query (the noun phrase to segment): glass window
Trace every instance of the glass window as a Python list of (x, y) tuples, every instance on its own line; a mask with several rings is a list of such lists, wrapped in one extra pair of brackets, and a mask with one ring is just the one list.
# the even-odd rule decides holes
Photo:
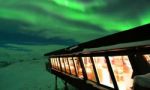
[(96, 69), (100, 83), (101, 84), (111, 87), (114, 87), (112, 81), (109, 71), (107, 65), (105, 57), (93, 57), (95, 68), (96, 66)]
[(54, 67), (54, 62), (53, 58), (51, 58), (51, 63), (53, 69)]
[(53, 68), (55, 68), (56, 67), (55, 60), (53, 57)]
[(132, 76), (133, 71), (129, 60), (128, 56), (109, 56), (109, 59), (114, 73), (115, 77), (116, 80), (119, 88), (119, 90), (131, 90), (132, 84), (133, 86), (133, 79), (131, 78)]
[(53, 66), (54, 69), (55, 67), (55, 65), (54, 58), (52, 58)]
[(66, 71), (68, 73), (70, 73), (69, 69), (69, 65), (67, 59), (68, 58), (63, 58), (64, 60)]
[(60, 70), (60, 65), (59, 58), (56, 58), (58, 70)]
[(95, 75), (92, 64), (90, 57), (82, 57), (82, 59), (86, 72), (88, 80), (96, 81)]
[(75, 66), (77, 73), (77, 74), (79, 78), (83, 78), (82, 68), (81, 67), (78, 57), (73, 57), (75, 65)]
[(55, 69), (58, 69), (58, 65), (56, 57), (55, 59), (54, 57)]
[(64, 63), (62, 58), (60, 58), (60, 59), (62, 70), (63, 71), (65, 72), (65, 68)]
[(75, 70), (74, 64), (72, 58), (73, 57), (68, 57), (69, 64), (70, 68), (71, 74), (76, 75)]
[(146, 61), (150, 64), (150, 54), (146, 54), (144, 55), (143, 55)]

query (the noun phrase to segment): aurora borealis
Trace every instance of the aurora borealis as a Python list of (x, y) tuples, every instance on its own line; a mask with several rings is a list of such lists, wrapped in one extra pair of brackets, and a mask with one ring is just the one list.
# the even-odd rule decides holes
[[(43, 57), (45, 53), (70, 46), (76, 44), (84, 42), (105, 36), (114, 33), (123, 31), (138, 26), (150, 23), (150, 0), (0, 0), (0, 90), (55, 90), (55, 76), (46, 71), (45, 66), (45, 62), (47, 62), (47, 57)], [(63, 90), (63, 82), (59, 79), (58, 86), (59, 90)]]
[(18, 53), (24, 56), (28, 55), (30, 53), (35, 54), (39, 53), (41, 55), (46, 52), (55, 50), (61, 48), (87, 41), (117, 32), (129, 29), (137, 26), (145, 24), (150, 23), (150, 0), (137, 0), (133, 1), (129, 0), (23, 0), (25, 1), (19, 0), (0, 0), (0, 44), (1, 54), (8, 53), (6, 54)]

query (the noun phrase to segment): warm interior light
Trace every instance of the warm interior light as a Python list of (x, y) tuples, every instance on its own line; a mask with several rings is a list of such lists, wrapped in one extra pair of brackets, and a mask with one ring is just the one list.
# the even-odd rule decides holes
[(111, 87), (113, 87), (112, 78), (111, 80), (110, 74), (108, 70), (107, 64), (105, 58), (103, 57), (93, 57), (94, 65), (95, 65), (98, 76), (100, 83), (101, 84)]
[(64, 65), (63, 58), (60, 58), (61, 65), (62, 69), (62, 71), (65, 71), (65, 66)]
[(111, 56), (109, 57), (111, 64), (115, 77), (116, 80), (119, 88), (119, 90), (131, 90), (131, 88), (133, 84), (133, 79), (131, 78), (132, 76), (133, 71), (131, 65), (129, 61), (128, 56)]
[(68, 59), (71, 72), (71, 74), (75, 75), (75, 67), (74, 66), (72, 57), (69, 57)]
[(63, 58), (66, 70), (67, 73), (70, 73), (69, 68), (69, 67), (68, 63), (67, 58)]
[(150, 64), (150, 54), (146, 54), (144, 55), (143, 55), (146, 61)]
[(90, 57), (82, 57), (82, 62), (83, 60), (84, 66), (86, 71), (87, 77), (89, 80), (96, 81), (96, 80), (93, 68), (92, 63)]
[(74, 63), (75, 63), (75, 67), (77, 72), (77, 74), (79, 78), (83, 78), (83, 76), (82, 69), (80, 64), (79, 59), (78, 57), (73, 57)]

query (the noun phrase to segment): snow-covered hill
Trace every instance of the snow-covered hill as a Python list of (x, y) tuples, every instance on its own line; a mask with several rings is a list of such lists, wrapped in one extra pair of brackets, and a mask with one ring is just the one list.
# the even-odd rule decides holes
[[(45, 61), (43, 60), (29, 60), (27, 61), (23, 61), (12, 63), (3, 67), (0, 67), (0, 90), (55, 90), (55, 76), (50, 73), (46, 71), (45, 65)], [(64, 85), (62, 80), (58, 79), (57, 86), (58, 84), (57, 90), (62, 90), (64, 89)], [(70, 90), (73, 90), (73, 87), (69, 85)]]

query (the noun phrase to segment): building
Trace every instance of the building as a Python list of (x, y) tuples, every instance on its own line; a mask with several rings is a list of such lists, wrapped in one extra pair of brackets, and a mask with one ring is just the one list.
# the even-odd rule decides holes
[(150, 29), (150, 24), (149, 24), (141, 26), (137, 27), (136, 27), (132, 29), (113, 34), (111, 35), (87, 42), (72, 46), (45, 54), (45, 56), (48, 56), (49, 63), (48, 66), (50, 72), (61, 78), (65, 81), (75, 86), (81, 90), (130, 90), (133, 86), (133, 78), (137, 75), (143, 75), (149, 73), (150, 73)]

